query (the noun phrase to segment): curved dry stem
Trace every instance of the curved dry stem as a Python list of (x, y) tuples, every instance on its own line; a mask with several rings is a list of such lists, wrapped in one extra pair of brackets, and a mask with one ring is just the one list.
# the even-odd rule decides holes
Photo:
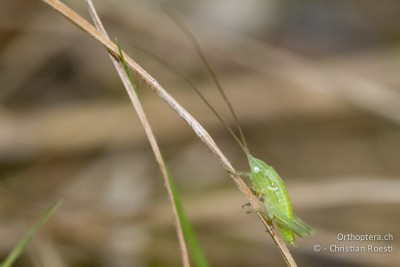
[[(184, 267), (190, 267), (190, 264), (188, 252), (181, 224), (179, 218), (172, 191), (168, 176), (168, 172), (164, 162), (157, 142), (155, 136), (149, 123), (147, 117), (137, 96), (134, 88), (126, 72), (122, 63), (116, 59), (110, 54), (110, 57), (127, 91), (133, 105), (145, 130), (147, 136), (158, 164), (164, 180), (165, 186), (166, 187), (173, 212), (175, 225), (181, 251), (182, 263)], [(96, 28), (108, 38), (106, 31), (99, 17), (91, 0), (86, 0), (89, 11)]]
[[(218, 158), (222, 166), (229, 174), (239, 189), (245, 196), (256, 211), (261, 220), (266, 227), (275, 242), (279, 248), (288, 266), (297, 266), (289, 250), (284, 242), (280, 237), (274, 225), (264, 214), (263, 209), (263, 205), (257, 197), (253, 195), (251, 191), (239, 175), (235, 175), (235, 170), (226, 157), (220, 150), (206, 130), (171, 96), (157, 81), (132, 59), (127, 54), (123, 53), (127, 64), (131, 69), (135, 73), (169, 105), (173, 108), (176, 113), (188, 123), (196, 134)], [(64, 4), (57, 0), (42, 0), (64, 16), (104, 46), (114, 58), (119, 58), (118, 47), (103, 34), (98, 31), (88, 22)]]

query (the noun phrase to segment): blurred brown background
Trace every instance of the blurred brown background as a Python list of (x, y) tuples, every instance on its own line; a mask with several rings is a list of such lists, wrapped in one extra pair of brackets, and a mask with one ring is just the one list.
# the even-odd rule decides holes
[[(291, 249), (299, 266), (399, 266), (400, 140), (400, 16), (400, 2), (395, 0), (301, 1), (256, 0), (186, 1), (99, 1), (94, 2), (110, 35), (118, 38), (122, 46), (207, 128), (237, 169), (246, 170), (246, 160), (236, 144), (197, 96), (182, 80), (143, 51), (148, 51), (166, 61), (192, 79), (218, 109), (230, 118), (209, 75), (185, 37), (159, 7), (163, 4), (174, 9), (197, 37), (238, 113), (253, 154), (274, 166), (286, 182), (296, 213), (316, 228), (316, 236), (298, 242), (298, 247)], [(104, 49), (41, 1), (15, 0), (0, 2), (0, 252), (2, 259), (45, 208), (55, 199), (64, 198), (64, 206), (42, 230), (16, 266), (66, 267), (113, 266), (180, 266), (179, 250), (166, 193), (146, 137), (136, 115)], [(179, 117), (147, 87), (142, 85), (139, 93), (201, 243), (212, 266), (286, 266), (278, 251), (254, 214), (249, 215), (240, 207), (246, 201), (213, 156)], [(336, 253), (329, 251), (331, 245), (394, 246), (393, 253)], [(339, 242), (336, 236), (340, 234), (392, 234), (394, 241)], [(84, 1), (65, 1), (88, 19)], [(317, 253), (312, 250), (316, 243), (327, 249)]]

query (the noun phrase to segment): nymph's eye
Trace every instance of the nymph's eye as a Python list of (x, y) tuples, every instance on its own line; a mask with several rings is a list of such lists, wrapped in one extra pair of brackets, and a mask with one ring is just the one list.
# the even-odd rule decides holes
[(256, 174), (257, 173), (260, 171), (259, 167), (254, 167), (253, 170)]

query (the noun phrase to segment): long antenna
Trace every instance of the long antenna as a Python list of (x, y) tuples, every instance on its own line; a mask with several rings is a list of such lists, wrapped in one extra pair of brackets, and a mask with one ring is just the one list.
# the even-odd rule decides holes
[[(240, 136), (242, 146), (245, 148), (246, 154), (249, 154), (249, 151), (247, 143), (245, 139), (243, 131), (239, 123), (239, 121), (234, 110), (219, 81), (216, 75), (208, 61), (197, 40), (181, 19), (178, 18), (175, 14), (171, 12), (167, 9), (164, 10), (182, 31), (192, 44), (195, 50), (205, 66), (212, 77), (220, 93), (228, 107), (233, 117), (238, 131)], [(200, 92), (196, 89), (197, 92), (205, 102), (213, 111), (218, 117), (220, 117), (211, 106), (204, 98)], [(229, 130), (233, 132), (232, 128), (228, 127)], [(238, 139), (236, 135), (235, 139)]]
[(180, 72), (175, 68), (162, 59), (156, 55), (148, 51), (137, 46), (133, 45), (135, 48), (145, 53), (150, 56), (161, 64), (165, 66), (168, 70), (172, 71), (173, 73), (181, 78), (197, 93), (202, 100), (210, 109), (216, 116), (219, 120), (227, 129), (233, 138), (234, 138), (246, 155), (250, 154), (249, 153), (248, 147), (244, 145), (240, 139), (233, 130), (232, 128), (222, 117), (199, 90), (190, 79)]

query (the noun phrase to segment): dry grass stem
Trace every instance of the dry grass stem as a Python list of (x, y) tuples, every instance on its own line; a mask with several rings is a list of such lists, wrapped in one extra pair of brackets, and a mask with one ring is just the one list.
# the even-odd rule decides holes
[[(196, 134), (209, 148), (218, 158), (222, 166), (229, 174), (237, 186), (251, 204), (266, 227), (280, 250), (288, 266), (297, 266), (289, 250), (284, 242), (280, 237), (272, 222), (263, 215), (263, 205), (259, 199), (255, 196), (254, 196), (249, 188), (241, 178), (240, 176), (233, 174), (236, 172), (228, 160), (205, 129), (173, 98), (158, 82), (130, 57), (124, 53), (125, 60), (130, 68), (153, 90), (169, 105), (190, 125)], [(118, 47), (103, 34), (98, 31), (88, 22), (61, 2), (56, 0), (42, 0), (64, 16), (103, 45), (115, 58), (119, 58)]]
[[(156, 139), (145, 113), (126, 72), (121, 62), (116, 59), (110, 54), (110, 57), (124, 85), (134, 107), (144, 128), (149, 141), (163, 177), (173, 212), (175, 225), (180, 247), (181, 251), (182, 263), (184, 267), (190, 267), (189, 257), (186, 243), (176, 207), (174, 203), (174, 198), (168, 176), (168, 172), (164, 162)], [(108, 37), (105, 29), (103, 26), (101, 21), (91, 0), (86, 0), (91, 17), (98, 30)]]

